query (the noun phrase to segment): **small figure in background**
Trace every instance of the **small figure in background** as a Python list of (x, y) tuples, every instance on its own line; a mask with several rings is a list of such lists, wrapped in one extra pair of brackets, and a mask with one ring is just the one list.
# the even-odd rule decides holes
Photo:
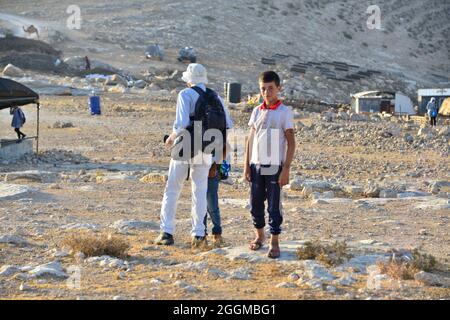
[(85, 70), (91, 70), (91, 66), (90, 61), (88, 57), (89, 56), (85, 56)]
[(427, 112), (430, 118), (430, 125), (432, 126), (436, 126), (436, 120), (438, 113), (438, 108), (434, 97), (432, 97), (428, 103), (426, 107)]
[(14, 106), (10, 108), (10, 114), (13, 115), (11, 126), (12, 126), (17, 134), (19, 140), (22, 140), (27, 136), (19, 130), (25, 124), (26, 120), (25, 114), (23, 112), (20, 107)]

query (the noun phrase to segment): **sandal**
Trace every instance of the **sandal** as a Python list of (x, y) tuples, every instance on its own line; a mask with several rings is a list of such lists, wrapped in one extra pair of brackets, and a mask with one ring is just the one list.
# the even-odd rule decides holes
[(274, 259), (279, 258), (281, 253), (280, 254), (280, 249), (278, 248), (271, 248), (268, 252), (267, 256), (270, 258)]
[(251, 242), (250, 243), (250, 250), (256, 251), (261, 249), (263, 246), (263, 242), (261, 240), (257, 240), (257, 239)]

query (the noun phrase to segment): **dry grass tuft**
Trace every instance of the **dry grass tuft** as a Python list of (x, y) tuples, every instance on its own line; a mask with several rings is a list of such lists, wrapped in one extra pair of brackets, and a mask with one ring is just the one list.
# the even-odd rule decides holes
[(414, 275), (419, 272), (422, 271), (430, 272), (436, 269), (437, 265), (437, 261), (435, 257), (431, 255), (422, 253), (418, 249), (414, 249), (409, 256), (399, 256), (394, 252), (389, 261), (385, 262), (380, 261), (377, 264), (382, 274), (386, 274), (394, 279), (401, 280), (407, 280), (414, 279)]
[(87, 234), (78, 235), (73, 234), (68, 236), (63, 240), (62, 245), (70, 248), (74, 253), (81, 252), (87, 257), (107, 255), (112, 257), (123, 258), (127, 258), (127, 253), (130, 248), (130, 246), (127, 242), (120, 238), (115, 236), (102, 234), (98, 236)]
[(329, 266), (335, 266), (340, 264), (352, 256), (347, 251), (347, 246), (345, 242), (341, 242), (337, 241), (332, 244), (321, 244), (319, 241), (315, 240), (316, 241), (306, 242), (304, 246), (297, 249), (297, 257), (301, 260), (307, 260), (314, 259), (323, 263)]

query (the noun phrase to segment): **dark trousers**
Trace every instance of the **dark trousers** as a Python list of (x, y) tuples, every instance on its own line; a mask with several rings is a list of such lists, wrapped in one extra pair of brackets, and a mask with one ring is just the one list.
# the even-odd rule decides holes
[(25, 134), (20, 131), (20, 128), (16, 128), (13, 130), (17, 133), (18, 139), (22, 139), (20, 138), (25, 137)]
[(436, 126), (436, 123), (437, 117), (430, 117), (430, 125), (432, 126)]
[(250, 198), (251, 206), (251, 213), (254, 227), (260, 229), (265, 227), (265, 206), (264, 202), (267, 200), (268, 207), (270, 232), (273, 235), (277, 235), (281, 233), (281, 229), (280, 227), (283, 221), (281, 203), (281, 189), (278, 183), (279, 176), (281, 172), (281, 166), (276, 166), (275, 170), (273, 170), (267, 166), (262, 166), (251, 164), (251, 194)]

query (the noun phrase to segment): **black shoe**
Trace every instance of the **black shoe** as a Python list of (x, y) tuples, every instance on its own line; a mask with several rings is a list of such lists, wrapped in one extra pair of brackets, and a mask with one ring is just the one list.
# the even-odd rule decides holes
[(161, 232), (159, 236), (154, 240), (154, 243), (158, 245), (172, 245), (174, 244), (174, 240), (172, 235), (168, 233), (164, 232)]
[(191, 244), (191, 248), (199, 248), (207, 246), (207, 243), (206, 236), (196, 236), (192, 238)]

